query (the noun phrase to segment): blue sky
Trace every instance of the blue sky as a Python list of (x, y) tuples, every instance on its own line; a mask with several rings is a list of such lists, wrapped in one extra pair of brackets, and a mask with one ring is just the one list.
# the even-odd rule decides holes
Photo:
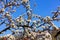
[[(42, 16), (50, 16), (51, 15), (51, 11), (57, 10), (55, 9), (60, 5), (60, 1), (58, 0), (35, 0), (35, 1), (37, 5), (34, 9), (34, 7), (31, 8), (35, 11), (34, 12)], [(33, 2), (30, 3), (35, 4)]]
[[(52, 12), (57, 10), (57, 7), (60, 6), (60, 0), (36, 0), (33, 2), (32, 0), (31, 1), (32, 8), (31, 6), (32, 10), (33, 8), (33, 13), (40, 15), (43, 17), (49, 16), (52, 17), (53, 16)], [(60, 26), (60, 22), (55, 22), (57, 21), (53, 22), (58, 26)], [(36, 3), (36, 7), (33, 6), (34, 2), (35, 2)]]
[[(32, 0), (34, 1), (31, 0), (30, 3), (32, 11), (33, 9), (33, 14), (35, 14), (39, 15), (43, 17), (50, 16), (52, 17), (52, 13), (50, 12), (55, 11), (56, 11), (58, 6), (60, 6), (60, 0)], [(22, 14), (26, 12), (24, 7), (22, 5), (18, 8), (17, 8), (15, 13), (11, 15), (14, 15), (11, 17), (15, 18)], [(53, 22), (59, 27), (60, 26), (60, 22), (55, 22), (57, 21)], [(4, 28), (3, 25), (0, 27), (0, 31), (1, 30)], [(10, 33), (8, 30), (7, 33), (6, 33), (3, 35)], [(36, 6), (34, 8), (34, 4), (35, 2)], [(3, 28), (2, 29), (2, 27), (3, 27)]]

